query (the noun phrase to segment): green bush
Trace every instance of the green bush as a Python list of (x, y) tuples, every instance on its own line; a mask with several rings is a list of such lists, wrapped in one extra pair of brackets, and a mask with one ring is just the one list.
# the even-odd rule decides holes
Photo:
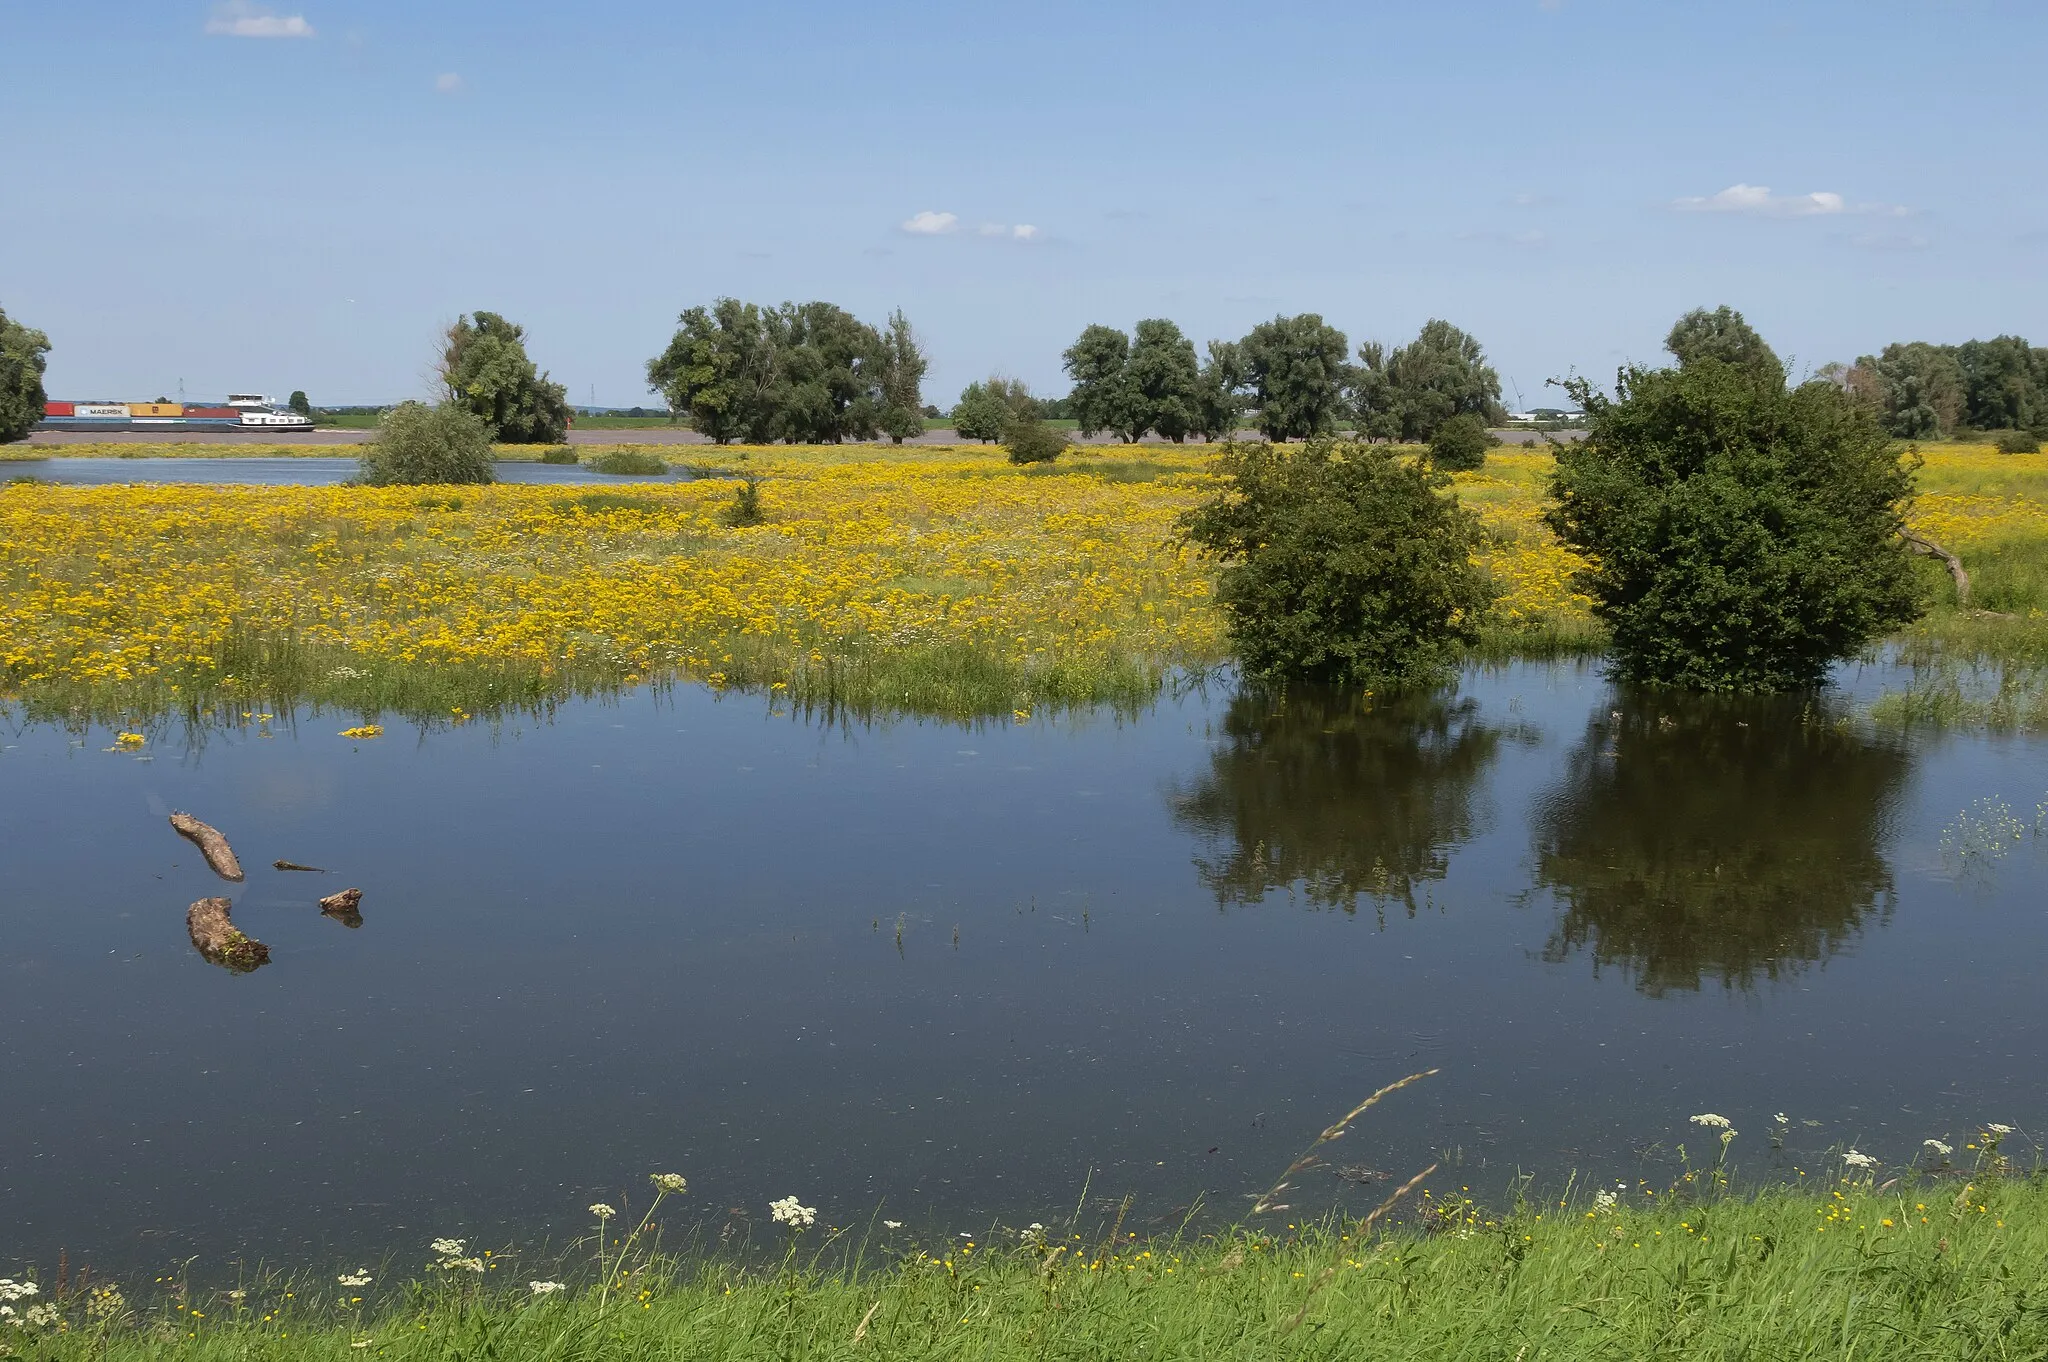
[(1995, 441), (1996, 448), (2002, 453), (2011, 454), (2040, 453), (2041, 441), (2033, 432), (2012, 430), (1998, 432)]
[(1037, 417), (1014, 413), (1003, 427), (1002, 440), (1012, 464), (1037, 464), (1053, 462), (1067, 448), (1068, 438), (1064, 432), (1056, 429)]
[(724, 521), (729, 527), (740, 528), (756, 526), (763, 523), (765, 516), (761, 501), (758, 478), (748, 477), (741, 480), (736, 489), (733, 501), (724, 514)]
[(1431, 462), (1440, 469), (1451, 471), (1472, 471), (1483, 467), (1488, 450), (1499, 443), (1477, 414), (1462, 414), (1450, 418), (1443, 422), (1431, 438), (1428, 445)]
[(432, 407), (417, 401), (407, 401), (385, 413), (361, 453), (361, 480), (369, 485), (486, 484), (494, 481), (490, 425), (463, 407), (448, 403)]
[(579, 462), (578, 457), (574, 450), (565, 444), (545, 448), (540, 455), (539, 463), (550, 465), (574, 465)]
[(646, 476), (666, 476), (669, 471), (669, 464), (660, 456), (640, 450), (616, 449), (604, 451), (588, 460), (588, 466), (598, 472), (613, 475)]
[(1921, 605), (1908, 549), (1898, 534), (1914, 479), (1873, 416), (1833, 384), (1821, 379), (1788, 390), (1774, 369), (1707, 357), (1667, 370), (1625, 369), (1614, 401), (1574, 383), (1587, 412), (1587, 437), (1559, 451), (1547, 519), (1560, 538), (1591, 561), (1576, 583), (1611, 630), (1619, 678), (1712, 691), (1780, 691), (1818, 685), (1830, 664), (1918, 615)]
[(1381, 447), (1320, 437), (1296, 448), (1262, 443), (1226, 446), (1220, 464), (1230, 483), (1222, 494), (1189, 514), (1187, 537), (1223, 562), (1217, 593), (1237, 655), (1252, 676), (1388, 685), (1437, 683), (1450, 673), (1497, 591), (1472, 558), (1484, 535), (1478, 517), (1443, 491), (1449, 476)]

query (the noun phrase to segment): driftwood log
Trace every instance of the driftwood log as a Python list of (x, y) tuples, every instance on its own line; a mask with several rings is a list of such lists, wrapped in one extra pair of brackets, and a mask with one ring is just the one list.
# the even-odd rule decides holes
[(1910, 530), (1900, 529), (1899, 535), (1914, 551), (1923, 555), (1938, 557), (1945, 563), (1955, 585), (1958, 608), (1968, 608), (1972, 589), (1970, 579), (1960, 558), (1954, 553), (1933, 540)]
[(209, 824), (182, 812), (173, 812), (169, 818), (170, 825), (180, 834), (198, 846), (209, 866), (224, 879), (234, 882), (241, 882), (246, 878), (243, 869), (224, 836)]
[(363, 892), (358, 888), (352, 887), (318, 900), (321, 913), (352, 929), (359, 928), (363, 921), (359, 908)]
[(250, 972), (268, 963), (270, 959), (268, 947), (244, 935), (230, 920), (231, 900), (216, 897), (197, 900), (188, 909), (188, 932), (194, 946), (208, 961), (238, 974)]

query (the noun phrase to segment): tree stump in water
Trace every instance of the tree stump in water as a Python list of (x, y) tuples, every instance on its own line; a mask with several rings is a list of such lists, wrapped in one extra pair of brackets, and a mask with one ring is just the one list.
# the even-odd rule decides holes
[(188, 910), (188, 932), (194, 946), (206, 960), (238, 974), (250, 972), (268, 963), (270, 958), (267, 946), (250, 939), (232, 924), (230, 917), (231, 901), (224, 898), (206, 898), (194, 902)]
[(242, 868), (224, 836), (207, 823), (182, 812), (174, 812), (169, 819), (171, 826), (180, 834), (197, 845), (211, 868), (223, 878), (232, 882), (241, 882), (246, 878)]
[(362, 890), (352, 887), (319, 900), (319, 906), (322, 913), (352, 929), (359, 928), (363, 920), (358, 908), (362, 897)]

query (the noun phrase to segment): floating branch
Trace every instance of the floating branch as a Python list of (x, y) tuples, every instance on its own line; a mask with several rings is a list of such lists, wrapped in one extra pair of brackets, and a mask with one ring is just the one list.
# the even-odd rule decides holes
[(211, 868), (223, 878), (232, 882), (241, 882), (246, 878), (242, 868), (224, 836), (210, 825), (183, 812), (173, 812), (169, 818), (170, 825), (180, 834), (197, 845)]
[(363, 921), (359, 908), (363, 892), (358, 888), (351, 887), (340, 892), (320, 899), (319, 906), (322, 913), (352, 929), (359, 928)]
[(233, 925), (230, 919), (231, 900), (216, 897), (197, 900), (188, 909), (188, 932), (194, 946), (208, 961), (238, 974), (249, 973), (270, 961), (268, 946), (249, 938)]
[(323, 869), (280, 859), (273, 862), (274, 869), (282, 871), (318, 873), (329, 873)]

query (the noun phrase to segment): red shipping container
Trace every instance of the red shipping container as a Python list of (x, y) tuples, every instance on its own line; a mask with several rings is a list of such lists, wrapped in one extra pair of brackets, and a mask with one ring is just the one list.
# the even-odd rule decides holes
[(71, 402), (50, 401), (46, 403), (46, 417), (70, 417), (75, 415), (75, 404)]
[(187, 418), (238, 419), (241, 413), (237, 409), (223, 406), (215, 407), (186, 406), (184, 414)]

